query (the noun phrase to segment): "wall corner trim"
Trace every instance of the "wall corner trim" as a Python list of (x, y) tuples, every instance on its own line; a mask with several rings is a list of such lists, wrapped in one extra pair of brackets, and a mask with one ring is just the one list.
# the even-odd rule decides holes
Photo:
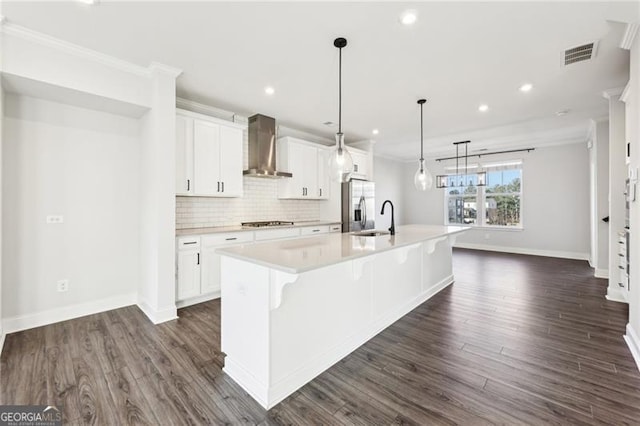
[(156, 62), (153, 62), (149, 65), (148, 70), (150, 74), (158, 72), (165, 73), (176, 78), (182, 74), (183, 70), (160, 63)]
[(146, 301), (142, 300), (138, 300), (137, 306), (138, 306), (153, 324), (158, 324), (172, 320), (178, 319), (177, 313), (177, 309), (175, 305), (159, 310), (153, 309)]
[(630, 50), (640, 27), (640, 23), (627, 23), (624, 34), (620, 43), (619, 47), (626, 50)]
[(0, 357), (2, 354), (3, 347), (5, 340), (6, 334), (5, 334), (4, 331), (0, 332)]
[(633, 328), (629, 322), (626, 327), (626, 334), (623, 336), (626, 342), (635, 361), (639, 371), (640, 371), (640, 338)]
[(609, 278), (609, 273), (608, 269), (600, 269), (596, 268), (594, 272), (594, 277), (598, 278), (607, 279)]

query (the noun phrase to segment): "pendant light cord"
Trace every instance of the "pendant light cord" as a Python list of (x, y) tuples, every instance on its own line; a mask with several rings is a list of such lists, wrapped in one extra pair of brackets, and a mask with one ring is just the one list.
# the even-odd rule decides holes
[(421, 155), (420, 160), (422, 161), (424, 160), (423, 149), (423, 103), (420, 104), (421, 112), (421, 122), (420, 120), (421, 126)]
[(341, 95), (342, 91), (341, 87), (341, 83), (342, 77), (341, 79), (342, 65), (342, 48), (339, 48), (339, 129), (338, 133), (342, 134), (341, 119)]

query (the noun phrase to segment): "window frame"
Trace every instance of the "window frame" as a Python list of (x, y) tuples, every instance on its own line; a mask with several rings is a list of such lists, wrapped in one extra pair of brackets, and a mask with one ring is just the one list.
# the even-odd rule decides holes
[[(486, 186), (477, 187), (476, 194), (456, 194), (453, 197), (458, 198), (469, 197), (475, 195), (477, 208), (476, 211), (477, 224), (453, 223), (449, 223), (449, 201), (452, 196), (448, 195), (450, 187), (444, 188), (443, 194), (444, 200), (444, 211), (443, 213), (445, 226), (466, 226), (478, 229), (488, 229), (502, 231), (524, 231), (524, 161), (520, 159), (516, 160), (506, 160), (500, 163), (496, 163), (478, 164), (474, 172), (468, 174), (474, 174), (482, 171), (487, 173), (487, 185), (489, 180), (488, 174), (493, 171), (499, 171), (500, 167), (507, 165), (513, 165), (512, 170), (520, 170), (520, 192), (514, 192), (486, 193)], [(494, 195), (508, 196), (511, 195), (518, 195), (520, 200), (520, 220), (518, 226), (493, 225), (486, 223), (486, 207), (487, 199)]]

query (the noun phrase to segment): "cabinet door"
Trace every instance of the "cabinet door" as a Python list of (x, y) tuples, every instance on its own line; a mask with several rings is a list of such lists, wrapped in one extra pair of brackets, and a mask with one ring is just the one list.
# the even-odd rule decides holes
[(243, 177), (242, 173), (243, 165), (243, 130), (224, 126), (220, 126), (220, 155), (219, 153), (220, 169), (221, 193), (217, 195), (228, 197), (238, 197), (242, 196), (243, 190)]
[(193, 131), (194, 135), (194, 195), (202, 195), (215, 196), (220, 194), (220, 165), (219, 156), (220, 148), (219, 125), (200, 120), (194, 119)]
[(305, 198), (315, 199), (319, 199), (318, 170), (318, 150), (317, 148), (305, 145), (304, 150), (303, 169), (304, 167), (304, 178)]
[(208, 293), (219, 292), (221, 288), (220, 273), (220, 256), (215, 253), (216, 248), (202, 248), (202, 255), (201, 264), (202, 271), (201, 280), (202, 278), (201, 287), (201, 293), (204, 294)]
[(354, 151), (353, 148), (350, 153), (352, 157), (354, 165), (352, 176), (368, 179), (368, 155), (360, 152)]
[(198, 296), (200, 293), (201, 276), (200, 275), (200, 252), (197, 250), (182, 250), (178, 252), (178, 263), (177, 300), (183, 300), (192, 297)]
[(330, 152), (328, 150), (319, 148), (317, 154), (317, 181), (318, 187), (317, 194), (319, 199), (329, 199), (331, 182), (330, 181), (330, 174), (328, 170), (329, 154)]
[(290, 181), (291, 187), (290, 194), (291, 198), (306, 198), (306, 184), (307, 180), (305, 163), (307, 154), (307, 146), (297, 143), (288, 143), (288, 153), (289, 169), (293, 176)]
[(193, 119), (177, 115), (175, 124), (176, 130), (176, 195), (189, 195), (193, 194), (194, 181), (193, 180), (193, 162), (194, 158), (193, 151)]

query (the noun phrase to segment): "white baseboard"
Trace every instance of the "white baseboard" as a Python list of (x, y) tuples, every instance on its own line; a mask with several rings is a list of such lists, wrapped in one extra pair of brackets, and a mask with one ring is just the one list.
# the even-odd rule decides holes
[(609, 277), (609, 273), (608, 269), (600, 269), (596, 268), (594, 272), (594, 277), (599, 278), (608, 279)]
[(638, 335), (628, 322), (626, 329), (626, 333), (624, 337), (627, 344), (639, 370), (640, 370), (640, 339)]
[(63, 307), (31, 314), (5, 318), (3, 320), (3, 335), (24, 330), (68, 320), (84, 316), (132, 305), (136, 304), (136, 294), (126, 294), (89, 302)]
[(5, 336), (6, 336), (2, 327), (0, 327), (0, 357), (2, 354), (3, 347), (5, 340)]
[(149, 319), (149, 320), (155, 324), (159, 324), (165, 322), (176, 319), (178, 318), (177, 313), (177, 309), (175, 305), (163, 309), (157, 310), (152, 308), (146, 301), (142, 300), (138, 300), (138, 306)]
[(210, 293), (191, 298), (184, 300), (176, 301), (176, 306), (178, 309), (212, 300), (221, 297), (221, 291)]
[(616, 288), (616, 284), (613, 285), (610, 283), (607, 289), (606, 299), (610, 301), (626, 303), (628, 303), (628, 302), (624, 296), (624, 294), (617, 286)]
[(589, 254), (587, 253), (546, 250), (523, 248), (516, 247), (498, 246), (483, 244), (470, 243), (456, 242), (454, 246), (456, 248), (461, 248), (479, 250), (528, 255), (561, 258), (580, 260), (589, 260)]

